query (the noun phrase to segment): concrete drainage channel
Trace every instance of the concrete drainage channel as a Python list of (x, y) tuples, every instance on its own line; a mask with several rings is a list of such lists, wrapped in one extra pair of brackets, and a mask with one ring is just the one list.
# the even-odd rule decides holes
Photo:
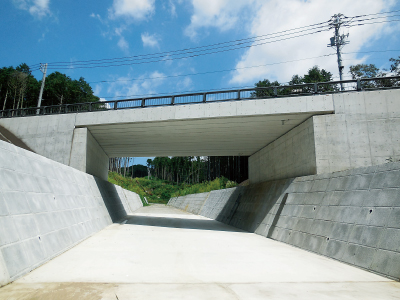
[[(138, 195), (102, 180), (0, 140), (0, 285), (7, 285), (0, 289), (0, 299), (158, 299), (162, 298), (179, 299), (319, 299), (322, 292), (327, 299), (399, 299), (400, 284), (372, 273), (400, 280), (400, 162), (348, 171), (267, 182), (171, 199), (168, 206), (154, 205), (144, 208)], [(352, 266), (371, 271), (365, 272)], [(348, 264), (336, 262), (326, 257)]]

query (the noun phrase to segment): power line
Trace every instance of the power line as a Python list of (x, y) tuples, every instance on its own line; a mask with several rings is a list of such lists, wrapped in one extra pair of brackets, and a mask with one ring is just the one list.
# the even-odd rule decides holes
[(382, 50), (366, 51), (350, 52), (343, 53), (343, 54), (347, 54), (362, 53), (373, 53), (388, 52), (400, 52), (400, 48), (399, 50)]
[(153, 60), (142, 62), (135, 62), (118, 64), (114, 64), (98, 66), (90, 66), (76, 67), (72, 66), (68, 67), (48, 68), (51, 69), (87, 69), (103, 67), (116, 67), (130, 65), (136, 65), (152, 63), (159, 62), (163, 62), (177, 60), (202, 56), (212, 54), (226, 52), (240, 49), (256, 47), (257, 46), (273, 43), (290, 39), (296, 38), (313, 34), (319, 33), (323, 31), (327, 31), (328, 29), (323, 30), (317, 30), (319, 31), (304, 34), (295, 36), (272, 41), (266, 42), (250, 45), (242, 46), (234, 48), (202, 53), (174, 58), (168, 58), (157, 60)]
[[(115, 63), (126, 62), (135, 61), (139, 61), (158, 58), (162, 58), (164, 57), (169, 58), (173, 56), (189, 54), (200, 53), (207, 51), (219, 49), (224, 49), (229, 47), (233, 47), (256, 42), (273, 39), (284, 36), (291, 35), (307, 31), (309, 30), (304, 30), (292, 33), (279, 35), (272, 38), (270, 37), (260, 38), (247, 42), (236, 43), (236, 44), (228, 46), (223, 46), (211, 48), (204, 50), (189, 51), (187, 52), (176, 54), (160, 55), (149, 57), (141, 57), (137, 59), (129, 59), (114, 61), (112, 63), (117, 62)], [(98, 62), (92, 63), (78, 63), (74, 62), (73, 65), (76, 66), (95, 65), (99, 65), (100, 66), (106, 64), (102, 62), (96, 63)], [(58, 64), (60, 65), (55, 64), (55, 66), (53, 63), (53, 67), (64, 67), (69, 65)], [(313, 30), (322, 28), (326, 28), (329, 26), (325, 26), (317, 27), (313, 28)], [(70, 67), (71, 63), (69, 63)], [(236, 49), (238, 48), (233, 48)]]
[(356, 18), (368, 16), (378, 15), (385, 14), (390, 14), (400, 12), (400, 10), (397, 10), (393, 11), (383, 12), (371, 14), (361, 15), (356, 16), (352, 17), (345, 17), (348, 18)]
[[(178, 60), (231, 51), (259, 46), (314, 34), (329, 30), (328, 28), (333, 25), (328, 21), (318, 23), (277, 32), (243, 39), (240, 39), (202, 46), (171, 51), (125, 57), (117, 58), (68, 62), (57, 62), (49, 64), (49, 69), (84, 69), (106, 67), (117, 67), (129, 65), (135, 65)], [(367, 21), (399, 16), (394, 14), (399, 11), (384, 12), (375, 14), (362, 15), (353, 17), (343, 17), (351, 20), (343, 22), (342, 26), (347, 28), (372, 24), (395, 22), (400, 21), (399, 19), (392, 20), (388, 20), (377, 22), (365, 22)], [(38, 70), (37, 64), (31, 66), (32, 71)], [(385, 16), (373, 18), (365, 18), (369, 16), (376, 16), (379, 15), (385, 15)], [(249, 43), (254, 43), (250, 45), (245, 45)]]
[(156, 77), (138, 78), (127, 79), (115, 80), (106, 80), (91, 82), (87, 82), (90, 83), (108, 83), (119, 82), (136, 81), (151, 80), (160, 79), (171, 78), (180, 77), (191, 76), (209, 74), (226, 72), (245, 69), (255, 68), (282, 64), (295, 62), (313, 59), (325, 57), (334, 55), (336, 54), (325, 54), (327, 55), (322, 55), (320, 56), (301, 59), (287, 61), (281, 62), (272, 63), (261, 65), (238, 68), (235, 68), (222, 70), (218, 70), (198, 73), (193, 73), (177, 75), (161, 76)]
[[(129, 59), (159, 55), (170, 55), (177, 52), (186, 52), (191, 50), (214, 47), (215, 46), (233, 43), (241, 42), (246, 41), (253, 42), (252, 40), (264, 38), (266, 37), (280, 34), (285, 33), (285, 35), (288, 35), (288, 32), (306, 28), (311, 27), (315, 27), (324, 24), (328, 23), (327, 21), (323, 22), (305, 26), (299, 27), (292, 29), (282, 31), (253, 37), (223, 42), (202, 46), (195, 47), (163, 52), (140, 55), (131, 56), (118, 58), (105, 59), (93, 60), (77, 61), (71, 63), (82, 63), (100, 62), (104, 61), (109, 62), (131, 60)], [(49, 64), (54, 65), (63, 64), (70, 65), (71, 62), (54, 62)], [(40, 64), (35, 64), (31, 66), (34, 67)], [(307, 30), (305, 31), (314, 29), (316, 28), (312, 28)], [(209, 50), (208, 48), (204, 50)], [(306, 30), (301, 30), (304, 31)], [(294, 33), (289, 33), (292, 34)], [(211, 48), (214, 49), (216, 48)]]

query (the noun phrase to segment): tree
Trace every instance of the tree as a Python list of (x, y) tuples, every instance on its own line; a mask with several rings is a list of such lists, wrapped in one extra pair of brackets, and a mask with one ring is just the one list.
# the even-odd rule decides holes
[[(28, 65), (24, 63), (16, 67), (4, 67), (0, 69), (0, 109), (4, 110), (9, 109), (36, 107), (40, 89), (41, 82), (37, 80), (32, 76), (31, 71)], [(98, 97), (94, 96), (92, 89), (82, 76), (79, 80), (73, 80), (68, 76), (59, 72), (55, 72), (48, 75), (46, 79), (46, 83), (43, 96), (43, 106), (92, 102), (97, 102), (96, 109), (104, 108), (104, 104), (100, 102)]]
[(395, 73), (396, 76), (400, 76), (400, 56), (397, 58), (390, 58), (390, 62), (392, 62), (391, 69), (390, 67), (391, 72)]
[(312, 67), (314, 68), (309, 69), (307, 74), (304, 75), (303, 79), (304, 83), (308, 83), (327, 82), (332, 81), (332, 77), (333, 77), (332, 73), (329, 72), (323, 69), (319, 69), (319, 67), (317, 66)]
[[(333, 75), (329, 72), (324, 69), (320, 69), (317, 65), (308, 70), (308, 73), (303, 76), (297, 75), (293, 75), (291, 81), (289, 81), (289, 85), (295, 85), (315, 83), (328, 82), (332, 81)], [(297, 87), (293, 88), (287, 88), (282, 92), (286, 94), (305, 93), (309, 93), (313, 91), (313, 86), (304, 86), (300, 88)], [(319, 85), (319, 92), (323, 92), (334, 91), (338, 90), (337, 86), (332, 84), (328, 84), (324, 85)]]
[[(384, 87), (390, 87), (394, 85), (396, 81), (389, 79), (383, 79), (387, 74), (379, 69), (373, 64), (358, 64), (350, 67), (350, 73), (353, 79), (360, 79), (379, 78), (383, 78), (378, 80), (370, 80), (361, 82), (361, 89), (372, 89)], [(396, 68), (393, 66), (392, 64), (393, 68)]]
[(378, 68), (373, 64), (356, 64), (358, 65), (350, 66), (350, 71), (349, 71), (352, 77), (352, 79), (370, 78), (374, 78), (378, 76), (379, 72), (379, 68)]
[(266, 79), (262, 80), (264, 81), (260, 81), (257, 83), (255, 85), (256, 88), (269, 88), (267, 89), (261, 89), (257, 90), (250, 95), (254, 98), (269, 97), (275, 96), (273, 87), (277, 87), (281, 85), (280, 84), (278, 81), (270, 82), (270, 80)]
[(83, 77), (78, 80), (73, 80), (68, 76), (57, 71), (50, 74), (46, 79), (46, 83), (44, 91), (44, 95), (43, 99), (46, 106), (53, 105), (69, 104), (91, 102), (98, 102), (99, 98), (93, 95), (93, 91), (89, 84), (85, 81)]
[(291, 81), (289, 81), (289, 85), (296, 85), (303, 84), (304, 82), (304, 77), (297, 75), (293, 75)]

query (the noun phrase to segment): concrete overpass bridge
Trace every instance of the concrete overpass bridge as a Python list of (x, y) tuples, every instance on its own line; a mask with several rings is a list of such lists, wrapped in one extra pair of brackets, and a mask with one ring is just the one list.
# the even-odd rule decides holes
[[(249, 176), (252, 183), (291, 177), (331, 172), (383, 163), (390, 159), (400, 159), (400, 142), (397, 137), (399, 126), (400, 105), (399, 98), (400, 92), (393, 82), (391, 87), (372, 91), (363, 89), (368, 83), (371, 87), (371, 79), (342, 81), (347, 90), (341, 93), (334, 89), (338, 82), (214, 92), (125, 100), (46, 107), (41, 108), (39, 116), (37, 109), (12, 110), (0, 112), (0, 125), (21, 140), (36, 153), (104, 179), (107, 178), (108, 157), (184, 156), (189, 155), (212, 156), (249, 156)], [(398, 77), (393, 77), (392, 81), (397, 83)], [(380, 79), (374, 79), (378, 84)]]

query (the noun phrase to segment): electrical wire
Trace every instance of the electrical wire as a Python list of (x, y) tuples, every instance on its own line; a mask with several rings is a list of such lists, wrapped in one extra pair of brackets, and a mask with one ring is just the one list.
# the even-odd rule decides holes
[(241, 46), (233, 48), (215, 51), (207, 52), (196, 54), (185, 56), (174, 58), (167, 58), (156, 60), (152, 60), (141, 62), (133, 62), (117, 64), (101, 65), (102, 66), (93, 65), (78, 67), (71, 66), (67, 67), (54, 67), (48, 66), (47, 70), (52, 69), (89, 69), (103, 67), (115, 67), (131, 65), (136, 65), (152, 63), (159, 62), (164, 62), (184, 59), (189, 58), (197, 57), (211, 54), (220, 53), (241, 49), (250, 48), (258, 46), (277, 42), (291, 39), (319, 33), (323, 31), (328, 31), (328, 29), (323, 30), (319, 30), (315, 32), (308, 33), (292, 37), (284, 38), (277, 40), (260, 43), (251, 45)]
[[(178, 50), (162, 52), (141, 55), (131, 56), (118, 58), (104, 59), (94, 60), (78, 61), (72, 62), (73, 63), (82, 63), (101, 62), (105, 61), (106, 62), (122, 61), (129, 60), (135, 58), (145, 57), (157, 55), (170, 55), (173, 53), (186, 52), (190, 50), (200, 49), (213, 47), (215, 46), (234, 43), (248, 41), (247, 43), (252, 42), (255, 40), (284, 33), (285, 35), (292, 34), (287, 32), (303, 29), (303, 30), (299, 32), (311, 30), (316, 28), (312, 28), (304, 30), (304, 28), (315, 27), (323, 24), (327, 24), (329, 22), (327, 21), (323, 22), (310, 25), (299, 27), (274, 33), (267, 34), (243, 39), (239, 39), (231, 41), (217, 43), (208, 45), (189, 48)], [(71, 62), (58, 62), (48, 63), (54, 65), (63, 64), (70, 65)], [(37, 66), (41, 64), (36, 64), (31, 66), (33, 67)], [(204, 50), (210, 50), (209, 48)], [(214, 47), (210, 49), (215, 49)], [(293, 32), (296, 33), (298, 32)]]
[[(118, 58), (94, 60), (67, 62), (58, 62), (48, 64), (48, 69), (67, 69), (109, 67), (118, 67), (128, 65), (134, 65), (151, 63), (169, 61), (196, 57), (206, 55), (230, 51), (258, 46), (304, 36), (318, 33), (323, 31), (327, 31), (328, 26), (331, 26), (332, 20), (269, 34), (219, 43), (209, 45), (164, 52)], [(341, 25), (348, 28), (352, 27), (373, 24), (395, 22), (400, 21), (399, 19), (391, 20), (387, 20), (379, 22), (365, 22), (384, 18), (400, 16), (395, 14), (397, 11), (386, 12), (352, 17), (343, 17), (350, 20)], [(32, 71), (38, 70), (37, 64), (31, 67)], [(365, 18), (369, 16), (377, 16), (384, 15), (379, 17)], [(272, 39), (272, 41), (257, 43), (258, 42)], [(314, 31), (304, 34), (299, 33), (310, 31)], [(285, 38), (277, 39), (277, 38), (288, 36)], [(249, 43), (254, 43), (251, 45), (244, 45)], [(321, 29), (316, 31), (316, 29)]]
[(152, 80), (170, 78), (181, 77), (192, 76), (209, 74), (227, 72), (245, 69), (256, 68), (275, 65), (290, 63), (307, 60), (325, 57), (336, 55), (335, 53), (331, 53), (331, 54), (322, 55), (320, 56), (301, 59), (287, 61), (281, 62), (272, 63), (261, 65), (245, 67), (240, 68), (236, 68), (221, 70), (210, 71), (198, 73), (182, 74), (178, 75), (160, 76), (156, 77), (138, 78), (125, 79), (115, 80), (104, 80), (100, 81), (88, 82), (89, 83), (105, 83), (124, 82), (135, 81)]
[[(196, 53), (219, 49), (224, 49), (230, 47), (238, 46), (250, 43), (248, 42), (242, 42), (234, 45), (228, 46), (224, 46), (216, 47), (205, 50), (190, 51), (183, 53), (176, 54), (170, 55), (162, 55), (150, 57), (143, 57), (136, 59), (128, 59), (117, 61), (113, 61), (115, 62), (122, 63), (120, 62), (140, 61), (150, 59), (162, 58), (164, 57), (169, 58), (176, 55), (192, 54)], [(76, 64), (75, 62), (73, 63), (74, 67), (77, 67), (89, 65), (100, 65), (106, 64), (102, 62), (96, 63), (80, 63)], [(279, 37), (290, 35), (303, 32), (308, 30), (304, 30), (300, 32), (296, 32), (288, 34), (284, 34), (279, 36), (273, 37), (275, 39)], [(251, 43), (273, 39), (269, 37), (266, 38), (258, 39), (251, 41), (252, 42)], [(68, 65), (54, 64), (53, 63), (52, 67), (64, 67)], [(323, 26), (321, 27), (312, 28), (315, 30), (316, 29), (323, 28), (327, 28), (327, 26)], [(71, 63), (68, 64), (71, 65)], [(238, 48), (233, 48), (236, 49)]]
[[(164, 52), (160, 52), (156, 53), (140, 55), (124, 57), (119, 58), (103, 59), (92, 60), (78, 61), (72, 63), (84, 63), (108, 61), (110, 62), (135, 58), (141, 57), (145, 57), (153, 55), (168, 55), (172, 53), (181, 52), (190, 50), (206, 48), (214, 46), (238, 42), (249, 41), (255, 39), (272, 35), (275, 35), (296, 30), (307, 28), (329, 23), (329, 21), (324, 21), (326, 22), (322, 22), (310, 25), (299, 27), (278, 32), (257, 36), (229, 41), (212, 44), (208, 45), (189, 48)], [(348, 17), (344, 16), (343, 18), (348, 19), (354, 19), (369, 16), (379, 15), (386, 14), (391, 14), (395, 13), (400, 12), (400, 10), (385, 12), (364, 15), (360, 15), (352, 17)], [(68, 65), (72, 62), (53, 62), (49, 64), (66, 64)], [(39, 66), (41, 64), (35, 64), (30, 67)], [(385, 16), (379, 18), (394, 17), (392, 16)]]
[[(48, 64), (48, 69), (84, 69), (104, 67), (117, 67), (129, 65), (135, 65), (178, 60), (231, 51), (259, 46), (314, 34), (330, 30), (332, 24), (332, 20), (295, 28), (273, 33), (242, 39), (195, 47), (171, 51), (125, 57), (117, 58), (68, 62), (57, 62)], [(349, 17), (343, 17), (350, 20), (341, 25), (347, 28), (372, 24), (395, 22), (400, 21), (400, 19), (388, 20), (376, 22), (366, 22), (369, 21), (400, 16), (394, 13), (400, 12), (400, 10), (395, 11)], [(40, 63), (31, 66), (32, 71), (39, 70)], [(366, 18), (372, 16), (378, 16), (380, 17)], [(176, 77), (181, 76), (188, 76), (186, 75), (176, 75)], [(226, 72), (224, 70), (214, 72)], [(251, 43), (251, 45), (245, 45)]]

